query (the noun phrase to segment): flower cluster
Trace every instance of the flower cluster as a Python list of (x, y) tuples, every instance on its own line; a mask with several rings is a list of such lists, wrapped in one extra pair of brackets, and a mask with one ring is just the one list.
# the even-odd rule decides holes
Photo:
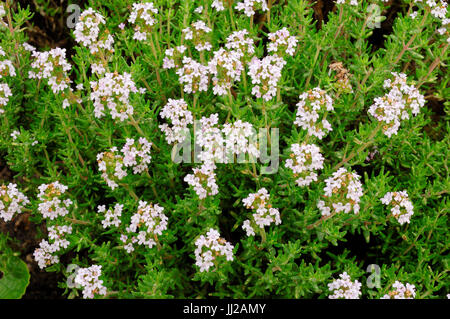
[(105, 73), (106, 72), (106, 68), (105, 67), (104, 62), (100, 62), (102, 63), (93, 63), (91, 64), (91, 68), (92, 72), (96, 73), (97, 75), (101, 75)]
[(285, 60), (276, 55), (270, 55), (260, 59), (255, 57), (250, 61), (249, 66), (249, 71), (248, 73), (251, 78), (253, 86), (252, 90), (252, 94), (258, 98), (262, 98), (266, 101), (270, 101), (276, 94), (278, 82), (282, 76), (281, 72), (286, 63)]
[(140, 137), (136, 142), (135, 139), (127, 138), (125, 144), (121, 150), (121, 154), (118, 154), (118, 150), (117, 147), (113, 147), (108, 151), (97, 154), (97, 160), (99, 169), (102, 173), (102, 178), (107, 182), (108, 186), (114, 189), (118, 186), (117, 182), (124, 178), (127, 174), (126, 167), (133, 167), (133, 174), (139, 174), (145, 171), (148, 167), (148, 165), (151, 161), (151, 157), (150, 153), (152, 144), (145, 137)]
[(205, 51), (210, 51), (212, 47), (211, 43), (209, 42), (209, 38), (208, 34), (213, 30), (207, 26), (203, 21), (199, 20), (191, 24), (191, 26), (184, 29), (182, 31), (186, 40), (192, 40), (196, 49), (200, 52)]
[(5, 4), (2, 2), (0, 2), (0, 19), (4, 17), (6, 14)]
[[(0, 106), (6, 106), (9, 100), (9, 97), (12, 96), (12, 92), (7, 83), (0, 83)], [(4, 113), (5, 112), (1, 107), (0, 110), (0, 114)]]
[(228, 50), (233, 50), (239, 53), (241, 57), (241, 62), (249, 61), (254, 56), (255, 52), (255, 47), (254, 40), (249, 37), (249, 31), (245, 30), (234, 31), (228, 36), (226, 41), (225, 46)]
[(329, 290), (334, 294), (329, 295), (329, 299), (359, 299), (361, 294), (361, 283), (356, 280), (352, 283), (350, 276), (345, 272), (340, 274), (338, 279), (333, 280), (333, 282), (328, 284)]
[(375, 98), (374, 103), (368, 110), (369, 114), (376, 118), (379, 122), (383, 123), (383, 131), (386, 136), (390, 137), (394, 134), (397, 134), (400, 124), (400, 120), (409, 119), (409, 112), (416, 116), (420, 111), (420, 108), (424, 106), (425, 102), (424, 96), (412, 85), (407, 85), (406, 74), (392, 72), (394, 79), (386, 79), (382, 87), (391, 90), (383, 96)]
[(248, 197), (244, 198), (243, 202), (247, 209), (251, 209), (256, 211), (249, 220), (245, 220), (242, 227), (246, 232), (248, 236), (255, 236), (255, 228), (259, 227), (262, 231), (264, 228), (264, 226), (270, 226), (270, 224), (275, 223), (275, 225), (281, 224), (280, 215), (278, 209), (274, 208), (269, 204), (270, 196), (266, 188), (260, 188), (257, 193), (252, 193), (248, 195)]
[(181, 45), (174, 48), (172, 48), (166, 49), (165, 54), (165, 56), (163, 60), (163, 68), (165, 69), (180, 68), (182, 61), (184, 55), (183, 55), (187, 48), (183, 45)]
[(92, 54), (98, 53), (100, 49), (108, 50), (112, 52), (113, 50), (114, 39), (107, 29), (104, 27), (106, 23), (104, 17), (99, 13), (95, 11), (91, 8), (90, 8), (82, 12), (75, 27), (74, 34), (76, 41), (89, 49)]
[(124, 169), (123, 156), (116, 154), (118, 148), (113, 146), (109, 152), (102, 152), (97, 155), (97, 160), (99, 169), (102, 173), (102, 177), (106, 182), (113, 190), (119, 186), (117, 182), (127, 176), (127, 172)]
[(202, 7), (204, 6), (200, 6), (194, 9), (194, 13), (201, 14), (202, 13), (204, 8)]
[(121, 223), (120, 217), (121, 217), (123, 209), (123, 204), (116, 204), (113, 209), (109, 208), (107, 211), (105, 205), (99, 205), (97, 209), (98, 213), (100, 213), (104, 214), (104, 218), (102, 221), (103, 228), (105, 228), (113, 226), (118, 227)]
[(185, 140), (186, 136), (188, 133), (188, 124), (193, 124), (193, 117), (192, 113), (188, 110), (188, 106), (186, 102), (182, 99), (177, 100), (169, 98), (167, 104), (163, 108), (160, 114), (163, 119), (169, 119), (172, 125), (171, 127), (166, 123), (159, 125), (160, 130), (165, 133), (167, 143), (171, 144), (176, 142), (181, 143)]
[(0, 79), (5, 76), (16, 76), (16, 74), (14, 66), (11, 60), (3, 58), (7, 55), (6, 54), (0, 46)]
[(390, 192), (386, 193), (384, 197), (380, 199), (383, 204), (392, 206), (391, 211), (392, 215), (396, 218), (401, 225), (405, 223), (410, 223), (410, 217), (414, 214), (412, 202), (409, 200), (408, 195), (406, 190), (398, 192)]
[(80, 285), (83, 289), (82, 293), (84, 299), (93, 299), (95, 295), (106, 295), (107, 290), (103, 284), (103, 280), (99, 280), (102, 273), (101, 268), (103, 267), (100, 265), (93, 265), (87, 268), (82, 268), (78, 269), (74, 281), (75, 284)]
[(70, 80), (68, 76), (67, 72), (71, 70), (71, 66), (66, 59), (66, 49), (56, 48), (49, 51), (42, 52), (34, 51), (31, 53), (35, 60), (31, 64), (32, 69), (29, 73), (29, 78), (46, 79), (53, 92), (56, 94), (63, 91), (69, 87)]
[(268, 33), (268, 37), (271, 42), (269, 43), (267, 48), (268, 52), (272, 52), (277, 55), (282, 56), (286, 54), (293, 56), (293, 55), (297, 46), (298, 39), (294, 36), (290, 36), (289, 30), (285, 27), (277, 31), (269, 34)]
[[(11, 60), (2, 58), (6, 56), (6, 54), (0, 46), (0, 79), (5, 76), (15, 76), (16, 74), (15, 69)], [(1, 107), (2, 106), (6, 106), (9, 100), (9, 97), (13, 95), (12, 94), (11, 90), (7, 83), (0, 83), (0, 114), (1, 114), (5, 112)]]
[(10, 221), (14, 216), (16, 214), (20, 214), (26, 205), (30, 203), (29, 199), (22, 193), (18, 189), (16, 184), (11, 183), (6, 186), (4, 185), (0, 186), (0, 219), (2, 219), (6, 222)]
[(201, 117), (200, 122), (201, 128), (195, 130), (195, 140), (196, 144), (203, 148), (199, 155), (199, 159), (203, 162), (211, 163), (216, 162), (222, 163), (226, 161), (225, 157), (224, 142), (221, 130), (218, 126), (218, 114), (214, 113), (207, 117)]
[(135, 24), (135, 29), (134, 27), (135, 32), (133, 38), (134, 39), (141, 41), (147, 40), (147, 38), (153, 27), (157, 21), (154, 16), (158, 14), (158, 9), (153, 6), (155, 5), (151, 2), (147, 2), (145, 3), (134, 3), (132, 9), (130, 16), (128, 20), (130, 23)]
[(133, 174), (140, 174), (146, 170), (151, 160), (151, 156), (150, 153), (152, 144), (144, 137), (140, 137), (136, 143), (134, 139), (127, 138), (126, 142), (121, 151), (123, 154), (123, 164), (127, 167), (133, 167)]
[(95, 81), (91, 82), (92, 93), (91, 94), (91, 100), (93, 100), (95, 117), (99, 118), (105, 115), (105, 108), (109, 109), (111, 115), (113, 119), (117, 118), (121, 121), (123, 121), (133, 114), (133, 107), (130, 103), (129, 99), (131, 93), (137, 93), (138, 91), (132, 79), (130, 74), (125, 72), (122, 76), (116, 72), (112, 73), (107, 73), (97, 82)]
[[(433, 0), (426, 0), (425, 4), (430, 11), (431, 15), (440, 21), (443, 26), (436, 30), (441, 35), (447, 35), (447, 42), (450, 43), (450, 32), (449, 28), (450, 24), (450, 18), (447, 17), (449, 11), (448, 8), (448, 3), (444, 1), (440, 0), (439, 1)], [(420, 11), (413, 11), (410, 15), (411, 19), (415, 19)], [(418, 5), (424, 2), (421, 0), (415, 0), (414, 2)]]
[(41, 241), (38, 248), (36, 248), (33, 254), (34, 258), (38, 264), (38, 266), (42, 269), (46, 267), (59, 262), (59, 257), (55, 254), (62, 249), (66, 249), (70, 243), (64, 236), (68, 235), (72, 233), (72, 227), (64, 225), (62, 226), (48, 226), (48, 233), (49, 241), (45, 240)]
[(175, 71), (179, 77), (179, 82), (184, 85), (184, 92), (189, 93), (196, 93), (202, 91), (207, 91), (208, 87), (208, 74), (209, 74), (207, 66), (205, 66), (189, 57), (184, 56), (182, 62), (183, 66)]
[[(240, 121), (242, 120), (238, 120), (233, 123), (227, 123), (223, 125), (222, 131), (225, 136), (225, 151), (227, 156), (230, 154), (234, 155), (249, 154), (249, 156), (254, 158), (258, 158), (260, 154), (257, 147), (256, 138), (256, 131), (251, 123)], [(229, 157), (226, 157), (226, 162), (228, 162)]]
[(214, 264), (218, 262), (218, 257), (224, 256), (228, 262), (234, 260), (233, 253), (234, 246), (221, 237), (218, 231), (212, 228), (210, 228), (206, 235), (207, 236), (202, 235), (197, 239), (195, 243), (196, 247), (195, 252), (196, 262), (196, 266), (200, 267), (200, 272), (208, 271)]
[(69, 213), (68, 208), (74, 203), (69, 199), (62, 200), (61, 196), (65, 193), (68, 187), (56, 181), (50, 184), (43, 184), (39, 186), (39, 190), (38, 199), (41, 201), (38, 206), (38, 209), (44, 218), (48, 218), (52, 220), (60, 216), (63, 217)]
[(214, 171), (216, 167), (214, 163), (206, 162), (199, 167), (201, 168), (193, 168), (193, 174), (189, 174), (185, 176), (184, 181), (194, 188), (194, 190), (201, 200), (209, 196), (215, 196), (218, 192), (218, 186), (216, 183), (216, 175)]
[(140, 201), (137, 212), (132, 216), (130, 224), (126, 229), (129, 235), (121, 235), (121, 241), (127, 244), (124, 247), (129, 253), (135, 250), (133, 244), (143, 245), (150, 248), (158, 244), (158, 236), (162, 235), (162, 232), (167, 229), (167, 224), (168, 218), (163, 212), (164, 208), (156, 204), (148, 203), (145, 201)]
[(332, 98), (323, 90), (318, 87), (303, 93), (299, 97), (299, 101), (297, 104), (297, 110), (296, 119), (293, 123), (308, 131), (308, 134), (321, 139), (332, 130), (331, 124), (326, 119), (327, 113), (334, 110)]
[(251, 17), (256, 14), (255, 10), (257, 10), (268, 11), (269, 9), (265, 0), (244, 0), (242, 1), (237, 3), (235, 8), (240, 11), (244, 11), (245, 15), (249, 16), (247, 17)]
[(9, 135), (11, 136), (13, 140), (17, 140), (18, 136), (19, 138), (20, 132), (21, 131), (15, 130)]
[(406, 286), (402, 283), (398, 281), (394, 281), (396, 282), (391, 286), (395, 289), (394, 290), (389, 292), (390, 293), (386, 294), (382, 297), (379, 299), (414, 299), (416, 294), (415, 293), (415, 286), (411, 284), (407, 283), (406, 282)]
[(241, 61), (241, 52), (233, 50), (229, 51), (222, 48), (214, 52), (214, 56), (208, 64), (209, 72), (213, 77), (212, 79), (213, 83), (213, 93), (220, 96), (230, 93), (230, 89), (234, 82), (239, 80), (244, 67)]
[(313, 144), (309, 144), (303, 143), (301, 144), (292, 144), (291, 147), (292, 153), (290, 154), (290, 158), (286, 160), (285, 165), (286, 167), (291, 169), (296, 180), (297, 185), (302, 187), (307, 186), (312, 182), (317, 180), (318, 176), (315, 170), (323, 169), (323, 164), (324, 158), (320, 152), (320, 148)]
[(225, 9), (224, 4), (224, 0), (213, 0), (213, 4), (212, 2), (211, 7), (216, 9), (218, 12), (226, 10)]
[(439, 19), (442, 24), (442, 28), (441, 26), (437, 31), (440, 35), (447, 35), (447, 42), (450, 43), (450, 29), (449, 31), (450, 23), (450, 19), (448, 16), (449, 11), (447, 2), (445, 2), (441, 0), (439, 2), (432, 0), (428, 0), (427, 2), (431, 9), (431, 13), (435, 18)]
[(323, 216), (329, 216), (333, 213), (338, 213), (342, 211), (348, 213), (353, 210), (356, 215), (359, 211), (360, 207), (359, 205), (360, 199), (363, 194), (362, 183), (359, 181), (360, 177), (357, 173), (349, 172), (344, 168), (341, 168), (332, 174), (332, 176), (325, 180), (326, 185), (324, 189), (324, 200), (319, 200), (317, 205)]

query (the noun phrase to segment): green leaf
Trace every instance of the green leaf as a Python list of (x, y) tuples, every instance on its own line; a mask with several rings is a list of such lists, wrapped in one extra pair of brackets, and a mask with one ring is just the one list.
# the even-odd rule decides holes
[(27, 265), (18, 257), (4, 255), (0, 257), (0, 272), (4, 275), (0, 280), (0, 299), (18, 299), (22, 297), (25, 292), (27, 287), (29, 283), (30, 276)]

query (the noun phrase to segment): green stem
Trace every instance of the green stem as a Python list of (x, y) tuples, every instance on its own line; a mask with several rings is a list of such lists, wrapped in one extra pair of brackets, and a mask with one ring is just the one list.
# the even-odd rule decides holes
[(374, 142), (374, 138), (376, 135), (380, 130), (382, 126), (381, 122), (379, 122), (377, 126), (372, 132), (370, 136), (368, 137), (368, 141), (360, 146), (356, 151), (352, 151), (348, 157), (346, 157), (339, 163), (333, 168), (333, 170), (337, 170), (338, 169), (346, 163), (350, 161), (352, 159), (357, 155), (359, 154)]
[(266, 233), (264, 228), (260, 228), (261, 244), (267, 243), (266, 242)]

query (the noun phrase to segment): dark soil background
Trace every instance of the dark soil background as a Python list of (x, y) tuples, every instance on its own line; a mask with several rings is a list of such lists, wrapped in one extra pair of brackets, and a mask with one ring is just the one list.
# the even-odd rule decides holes
[[(0, 232), (7, 234), (11, 239), (11, 245), (14, 250), (21, 253), (22, 259), (26, 262), (31, 274), (30, 284), (23, 299), (63, 299), (63, 289), (57, 287), (58, 283), (64, 280), (62, 274), (48, 272), (39, 269), (33, 257), (33, 252), (38, 246), (41, 239), (38, 234), (46, 232), (44, 225), (37, 225), (29, 221), (30, 213), (25, 213), (17, 216), (11, 221), (7, 223), (0, 223)], [(72, 13), (65, 13), (69, 2), (65, 0), (51, 0), (47, 1), (37, 0), (20, 0), (15, 2), (15, 5), (20, 4), (21, 8), (29, 6), (34, 15), (28, 26), (27, 33), (30, 44), (42, 50), (58, 47), (66, 48), (69, 58), (73, 52), (72, 48), (75, 44), (71, 31), (66, 25), (66, 19)], [(388, 18), (381, 23), (381, 28), (375, 29), (369, 40), (375, 50), (384, 46), (384, 36), (392, 32), (392, 24), (398, 13), (404, 9), (400, 1), (391, 1), (389, 11), (381, 13)], [(336, 9), (333, 0), (317, 0), (314, 5), (314, 17), (317, 21), (317, 27), (320, 28), (327, 20), (328, 14)], [(8, 168), (4, 159), (0, 157), (0, 181), (13, 181), (14, 175)], [(343, 250), (348, 243), (365, 243), (364, 238), (353, 238), (339, 248)], [(76, 1), (83, 10), (87, 1)], [(356, 247), (357, 252), (365, 252), (367, 247)], [(51, 16), (47, 12), (54, 12)]]

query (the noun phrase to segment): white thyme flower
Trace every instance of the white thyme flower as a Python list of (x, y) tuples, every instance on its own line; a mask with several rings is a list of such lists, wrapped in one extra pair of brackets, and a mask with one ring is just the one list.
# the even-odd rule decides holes
[(327, 113), (334, 110), (332, 98), (323, 90), (318, 87), (303, 93), (299, 97), (299, 101), (297, 104), (297, 112), (294, 124), (308, 131), (308, 135), (313, 135), (320, 139), (321, 139), (332, 130), (331, 124), (326, 119)]
[(199, 20), (191, 24), (191, 26), (184, 29), (182, 31), (186, 40), (191, 40), (193, 43), (197, 51), (201, 52), (202, 51), (209, 51), (213, 48), (210, 42), (208, 34), (213, 30), (207, 26), (204, 21)]
[(297, 185), (302, 187), (307, 186), (312, 182), (317, 180), (318, 175), (315, 171), (323, 168), (323, 164), (324, 158), (320, 152), (320, 148), (313, 144), (304, 144), (292, 144), (291, 147), (292, 153), (290, 154), (290, 158), (286, 160), (285, 165), (286, 167), (291, 169), (296, 180)]
[(368, 113), (383, 124), (383, 131), (386, 136), (390, 137), (394, 134), (397, 134), (400, 125), (400, 120), (409, 119), (411, 113), (415, 116), (420, 112), (420, 108), (424, 106), (425, 102), (424, 96), (412, 85), (407, 85), (406, 74), (392, 72), (394, 79), (386, 79), (382, 87), (391, 90), (383, 96), (375, 98), (374, 104), (370, 106)]
[(254, 15), (256, 10), (268, 11), (269, 9), (265, 0), (244, 0), (242, 1), (237, 3), (235, 8), (240, 11), (244, 11), (244, 14), (250, 17)]
[(105, 205), (101, 205), (97, 207), (97, 209), (98, 213), (102, 213), (104, 215), (104, 219), (102, 221), (103, 228), (107, 228), (112, 226), (119, 227), (121, 223), (121, 219), (120, 218), (122, 214), (124, 204), (114, 204), (114, 209), (110, 208), (107, 211)]
[(207, 117), (203, 116), (200, 120), (200, 128), (195, 129), (195, 143), (202, 148), (202, 149), (198, 157), (203, 163), (226, 163), (225, 153), (224, 140), (221, 130), (218, 125), (218, 114), (214, 113)]
[(7, 186), (3, 185), (0, 186), (0, 219), (2, 219), (6, 222), (10, 221), (16, 214), (20, 214), (26, 205), (30, 203), (29, 199), (22, 193), (18, 189), (16, 184), (11, 183)]
[[(223, 125), (222, 131), (225, 136), (225, 142), (226, 162), (233, 162), (233, 155), (242, 155), (249, 154), (249, 156), (255, 158), (259, 158), (260, 153), (259, 152), (256, 141), (257, 137), (256, 131), (251, 123), (240, 121), (242, 120), (238, 120), (233, 123), (227, 123)], [(231, 156), (231, 159), (228, 157)]]
[(20, 134), (21, 133), (17, 130), (14, 130), (13, 133), (10, 134), (10, 136), (11, 136), (13, 140), (17, 140), (17, 139)]
[(202, 13), (204, 8), (203, 6), (200, 6), (194, 9), (194, 13), (200, 14)]
[(131, 23), (135, 25), (134, 28), (135, 32), (133, 38), (139, 41), (147, 40), (147, 38), (151, 32), (153, 27), (158, 21), (154, 18), (158, 13), (158, 9), (153, 6), (155, 5), (151, 2), (144, 3), (134, 3), (132, 9), (130, 16), (128, 20)]
[(97, 73), (99, 75), (105, 74), (106, 70), (105, 66), (101, 63), (92, 63), (91, 66), (92, 72)]
[(39, 247), (34, 250), (33, 255), (34, 258), (40, 268), (42, 269), (53, 264), (55, 264), (59, 263), (59, 257), (56, 255), (54, 255), (56, 246), (52, 245), (45, 240), (42, 240), (39, 245)]
[(294, 36), (290, 36), (289, 30), (285, 27), (275, 32), (267, 34), (270, 41), (272, 41), (268, 45), (268, 52), (272, 52), (282, 57), (285, 54), (289, 54), (287, 55), (293, 56), (293, 55), (297, 46), (298, 39)]
[(255, 229), (258, 228), (262, 229), (266, 226), (270, 226), (273, 222), (276, 225), (282, 224), (281, 223), (280, 215), (278, 209), (271, 207), (273, 206), (269, 203), (270, 199), (270, 195), (266, 188), (260, 188), (257, 193), (252, 193), (248, 195), (248, 197), (244, 198), (243, 202), (246, 208), (251, 209), (255, 211), (252, 216), (249, 220), (244, 221), (243, 228), (246, 232), (249, 237), (255, 235)]
[(166, 49), (165, 54), (165, 56), (163, 60), (163, 68), (165, 69), (180, 68), (184, 55), (183, 55), (186, 50), (186, 48), (184, 45), (180, 45), (173, 48)]
[(395, 289), (394, 290), (389, 292), (390, 293), (386, 294), (382, 297), (379, 299), (414, 299), (416, 294), (415, 291), (415, 286), (411, 284), (407, 283), (406, 282), (406, 286), (402, 283), (398, 281), (394, 281), (396, 282), (391, 286)]
[(209, 72), (213, 77), (212, 79), (213, 83), (213, 93), (220, 96), (222, 95), (229, 94), (231, 88), (235, 81), (239, 81), (241, 74), (241, 72), (245, 69), (241, 61), (241, 54), (237, 51), (227, 51), (221, 47), (219, 50), (215, 51), (213, 57), (208, 64)]
[(184, 85), (184, 92), (189, 93), (195, 93), (203, 91), (207, 91), (208, 87), (208, 68), (200, 63), (190, 58), (191, 57), (184, 56), (182, 62), (183, 66), (176, 71), (179, 76), (179, 82)]
[(64, 237), (67, 235), (72, 234), (72, 226), (68, 226), (66, 225), (60, 226), (56, 225), (54, 226), (49, 226), (48, 229), (48, 236), (52, 243), (54, 252), (60, 251), (61, 249), (65, 249), (70, 245), (70, 241), (69, 241)]
[(71, 66), (66, 59), (66, 49), (56, 48), (49, 51), (41, 52), (35, 51), (31, 53), (34, 58), (34, 60), (31, 65), (32, 69), (29, 73), (29, 78), (45, 79), (52, 90), (56, 94), (69, 88), (69, 83), (71, 83), (67, 72), (71, 70)]
[(317, 205), (323, 216), (328, 216), (332, 213), (338, 213), (342, 211), (348, 213), (352, 211), (356, 214), (358, 214), (360, 209), (359, 203), (363, 193), (362, 183), (359, 181), (360, 177), (357, 173), (349, 172), (345, 168), (341, 168), (332, 174), (332, 176), (325, 180), (326, 185), (324, 191), (323, 200), (319, 200)]
[(116, 72), (112, 73), (107, 73), (100, 79), (96, 82), (91, 82), (92, 93), (90, 97), (93, 102), (95, 117), (99, 118), (105, 115), (105, 110), (108, 109), (113, 119), (117, 119), (123, 121), (133, 114), (134, 109), (129, 100), (131, 93), (137, 93), (139, 92), (135, 85), (135, 84), (131, 77), (131, 74), (124, 72), (122, 75)]
[(212, 2), (211, 7), (216, 9), (218, 12), (226, 10), (225, 9), (224, 4), (224, 0), (213, 0), (213, 4)]
[(16, 76), (15, 68), (11, 60), (3, 58), (7, 55), (6, 54), (0, 46), (0, 79), (4, 76), (12, 76), (10, 77)]
[(380, 199), (382, 203), (391, 207), (391, 212), (392, 214), (402, 226), (404, 223), (410, 223), (411, 216), (414, 215), (412, 202), (409, 200), (408, 195), (406, 190), (398, 192), (390, 192), (386, 193), (384, 197)]
[(356, 280), (352, 283), (350, 276), (345, 272), (339, 275), (339, 279), (332, 280), (334, 281), (328, 284), (329, 290), (334, 294), (329, 295), (329, 299), (359, 299), (361, 295), (361, 283)]
[(159, 115), (164, 119), (168, 119), (171, 123), (171, 127), (166, 123), (159, 125), (161, 131), (165, 133), (167, 143), (171, 144), (174, 143), (181, 143), (186, 139), (187, 133), (189, 135), (188, 124), (193, 124), (193, 117), (192, 113), (188, 110), (188, 106), (186, 102), (182, 99), (177, 100), (169, 98), (167, 104), (165, 105)]
[(225, 257), (226, 261), (233, 261), (234, 258), (233, 253), (234, 246), (224, 239), (220, 237), (220, 235), (218, 231), (212, 228), (210, 228), (206, 235), (201, 235), (195, 242), (196, 247), (195, 251), (196, 263), (195, 263), (199, 268), (200, 272), (208, 271), (212, 267), (214, 266), (214, 263), (218, 263), (221, 256)]
[(123, 157), (117, 153), (117, 148), (113, 147), (109, 152), (104, 152), (97, 154), (97, 160), (99, 168), (102, 177), (106, 182), (109, 187), (114, 190), (115, 188), (119, 186), (117, 182), (127, 176), (127, 172), (124, 170)]
[(63, 199), (63, 194), (67, 191), (68, 187), (62, 184), (57, 181), (49, 184), (41, 184), (38, 189), (39, 189), (38, 199), (40, 200), (38, 207), (39, 212), (41, 213), (44, 218), (48, 218), (52, 220), (60, 216), (62, 217), (67, 215), (69, 213), (68, 208), (74, 203), (69, 199)]
[(35, 51), (36, 49), (35, 47), (26, 42), (25, 41), (22, 45), (25, 50), (31, 52)]
[[(136, 244), (146, 246), (147, 248), (151, 248), (157, 244), (159, 236), (163, 234), (161, 233), (167, 229), (168, 220), (167, 216), (163, 212), (164, 208), (156, 204), (148, 203), (145, 201), (139, 201), (138, 211), (133, 215), (132, 214), (130, 225), (125, 229), (131, 237), (130, 241), (127, 236), (122, 238), (122, 241), (128, 242), (128, 244)], [(126, 250), (131, 251), (135, 249), (131, 247), (127, 247)]]
[(246, 62), (251, 60), (251, 59), (255, 54), (255, 47), (254, 40), (249, 36), (249, 32), (245, 29), (241, 30), (235, 31), (230, 34), (227, 38), (227, 42), (225, 43), (225, 47), (229, 50), (233, 50), (240, 53), (242, 63)]
[(6, 16), (7, 12), (6, 14), (5, 4), (2, 2), (0, 2), (0, 18), (4, 18), (2, 17)]
[(251, 78), (253, 86), (252, 90), (252, 94), (258, 98), (262, 98), (266, 101), (269, 101), (276, 95), (278, 83), (282, 75), (281, 72), (287, 61), (276, 55), (270, 55), (265, 57), (261, 60), (255, 57), (250, 61), (248, 74)]
[(213, 164), (215, 163), (208, 162), (201, 164), (200, 168), (193, 168), (193, 174), (189, 174), (185, 176), (184, 181), (188, 183), (194, 190), (199, 197), (199, 199), (203, 199), (209, 196), (215, 196), (218, 192), (218, 186), (216, 182), (216, 175), (214, 169), (217, 167)]
[(441, 19), (445, 19), (448, 11), (447, 5), (448, 6), (447, 2), (440, 0), (438, 4), (436, 1), (435, 5), (430, 5), (431, 9), (431, 15), (432, 15), (436, 18)]
[(139, 174), (145, 171), (148, 167), (148, 165), (151, 161), (151, 157), (150, 153), (152, 144), (144, 137), (140, 137), (136, 144), (135, 139), (127, 139), (126, 142), (121, 151), (123, 154), (123, 164), (127, 167), (133, 167), (133, 174)]
[(102, 49), (110, 51), (114, 51), (113, 47), (114, 39), (105, 26), (106, 24), (105, 18), (102, 15), (91, 8), (89, 8), (82, 12), (75, 27), (74, 34), (76, 42), (77, 42), (88, 48), (92, 54), (98, 53), (99, 49)]
[(77, 272), (74, 281), (74, 283), (82, 287), (83, 291), (82, 291), (84, 299), (93, 299), (97, 295), (106, 295), (107, 290), (103, 284), (103, 280), (99, 279), (102, 274), (102, 270), (101, 272), (102, 266), (100, 265), (93, 265), (87, 268), (80, 268)]
[(12, 96), (12, 92), (7, 83), (0, 83), (0, 114), (4, 113), (5, 112), (4, 109), (1, 108), (1, 106), (6, 106), (9, 101), (9, 97)]

